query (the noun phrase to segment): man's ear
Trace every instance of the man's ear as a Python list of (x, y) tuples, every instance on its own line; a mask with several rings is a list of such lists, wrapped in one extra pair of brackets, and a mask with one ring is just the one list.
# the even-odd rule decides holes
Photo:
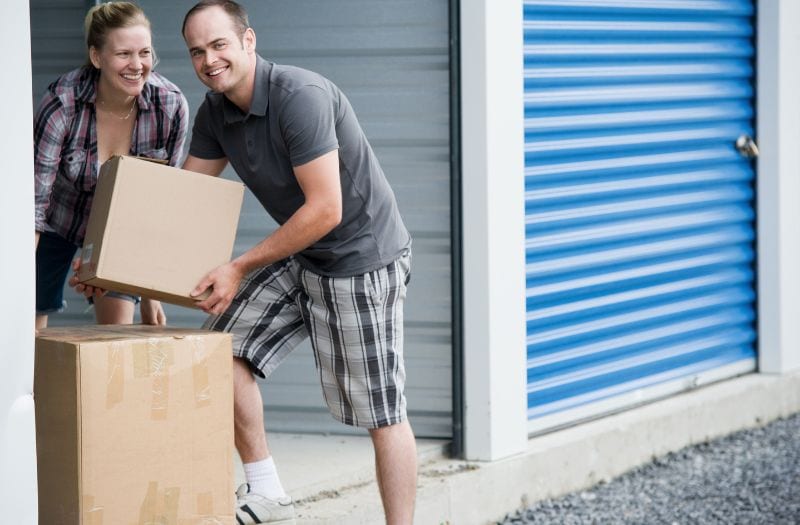
[(96, 47), (92, 46), (89, 49), (89, 58), (91, 62), (95, 68), (100, 69), (100, 63), (99, 52)]
[(249, 53), (255, 52), (256, 46), (256, 36), (254, 30), (251, 28), (247, 28), (243, 35), (243, 38), (242, 38), (244, 49)]

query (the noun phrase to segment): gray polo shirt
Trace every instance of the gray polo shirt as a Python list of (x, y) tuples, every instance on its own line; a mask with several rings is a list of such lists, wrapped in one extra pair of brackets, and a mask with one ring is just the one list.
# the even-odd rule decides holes
[(271, 63), (258, 56), (257, 60), (254, 93), (249, 113), (245, 113), (219, 93), (209, 92), (198, 110), (194, 123), (190, 154), (203, 159), (227, 158), (239, 176), (279, 225), (285, 223), (305, 201), (292, 169), (338, 148), (343, 202), (342, 221), (336, 228), (320, 240), (296, 255), (298, 262), (312, 272), (330, 276), (354, 276), (386, 266), (410, 248), (411, 238), (400, 216), (394, 195), (346, 97), (333, 83), (320, 75), (303, 69)]

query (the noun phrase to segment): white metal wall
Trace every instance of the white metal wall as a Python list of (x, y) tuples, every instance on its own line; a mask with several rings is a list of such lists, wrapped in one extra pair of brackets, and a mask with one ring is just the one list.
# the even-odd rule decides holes
[(0, 198), (0, 289), (4, 293), (0, 305), (0, 505), (3, 524), (35, 525), (37, 518), (37, 510), (34, 413), (32, 391), (34, 323), (34, 268), (32, 119), (30, 85), (31, 77), (29, 17), (27, 1), (9, 0), (0, 4), (0, 27), (9, 47), (4, 62), (9, 71), (13, 71), (14, 81), (3, 82), (0, 95), (4, 101), (2, 135), (0, 139), (0, 155), (3, 159), (5, 178)]

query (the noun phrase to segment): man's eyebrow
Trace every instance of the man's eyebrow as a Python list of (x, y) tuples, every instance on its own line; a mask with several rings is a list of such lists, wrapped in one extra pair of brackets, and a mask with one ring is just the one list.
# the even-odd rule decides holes
[[(205, 46), (203, 47), (207, 47), (212, 46), (220, 42), (227, 42), (227, 38), (224, 37), (220, 37), (210, 42)], [(201, 51), (204, 48), (200, 46), (195, 46), (191, 48), (190, 47), (189, 52)]]

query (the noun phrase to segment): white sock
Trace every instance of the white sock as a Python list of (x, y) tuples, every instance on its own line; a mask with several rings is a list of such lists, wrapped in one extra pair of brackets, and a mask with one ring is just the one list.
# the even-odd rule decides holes
[(243, 464), (246, 480), (250, 487), (250, 492), (260, 494), (272, 499), (276, 499), (288, 496), (287, 495), (280, 481), (273, 458), (271, 455), (266, 459), (256, 462)]

